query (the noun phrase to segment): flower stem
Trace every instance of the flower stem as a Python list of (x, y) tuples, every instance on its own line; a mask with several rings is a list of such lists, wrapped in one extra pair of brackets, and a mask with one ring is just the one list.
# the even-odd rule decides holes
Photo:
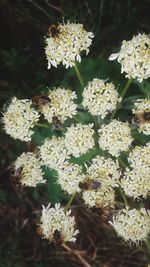
[(125, 206), (129, 206), (128, 203), (127, 199), (123, 191), (122, 190), (121, 188), (120, 191), (122, 197), (125, 204)]
[(81, 74), (77, 65), (76, 62), (75, 63), (74, 67), (78, 78), (81, 86), (82, 88), (84, 85), (84, 84)]
[(118, 160), (120, 164), (121, 166), (122, 164), (122, 167), (126, 168), (126, 165), (123, 160), (119, 157)]
[(67, 244), (62, 244), (63, 248), (69, 252), (73, 254), (79, 259), (83, 266), (87, 267), (91, 267), (91, 266), (81, 255), (80, 251), (71, 249)]
[(49, 127), (49, 125), (41, 123), (35, 123), (35, 126), (47, 128)]
[(150, 243), (147, 238), (146, 240), (145, 238), (144, 242), (147, 248), (149, 255), (150, 253)]
[[(122, 189), (120, 187), (120, 193), (122, 197), (125, 204), (125, 206), (129, 206), (128, 203), (127, 199)], [(118, 160), (121, 166), (122, 165), (125, 169), (126, 167), (126, 165), (123, 160), (119, 157), (118, 156)]]
[(69, 208), (70, 206), (75, 197), (76, 193), (76, 192), (72, 194), (65, 208), (65, 213)]
[(125, 86), (122, 92), (121, 93), (121, 97), (124, 97), (133, 79), (131, 78), (130, 78), (125, 85)]
[[(125, 85), (121, 93), (121, 94), (122, 99), (125, 95), (133, 79), (131, 78), (130, 78)], [(121, 103), (118, 103), (115, 110), (113, 111), (110, 117), (110, 121), (111, 120), (115, 117), (115, 115), (119, 108), (120, 104)]]

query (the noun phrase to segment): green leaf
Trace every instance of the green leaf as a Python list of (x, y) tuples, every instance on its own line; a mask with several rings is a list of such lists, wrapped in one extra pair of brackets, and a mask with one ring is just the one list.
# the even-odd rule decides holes
[(48, 200), (49, 202), (54, 203), (61, 202), (61, 203), (66, 200), (66, 198), (65, 194), (61, 189), (59, 185), (57, 183), (57, 172), (54, 170), (50, 170), (49, 168), (45, 168), (45, 179), (47, 180), (47, 184)]
[(138, 131), (134, 131), (132, 132), (132, 136), (134, 139), (134, 143), (137, 144), (142, 144), (143, 145), (150, 141), (150, 136), (146, 135), (142, 134), (144, 133), (139, 133)]
[(36, 127), (34, 134), (32, 137), (32, 140), (36, 143), (34, 144), (41, 145), (45, 138), (53, 136), (52, 135), (52, 130), (53, 129), (49, 128)]

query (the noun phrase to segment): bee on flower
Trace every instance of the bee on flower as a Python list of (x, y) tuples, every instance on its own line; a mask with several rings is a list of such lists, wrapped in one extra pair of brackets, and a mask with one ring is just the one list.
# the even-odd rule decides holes
[(55, 203), (55, 207), (50, 207), (50, 203), (47, 207), (43, 206), (42, 215), (40, 219), (40, 224), (41, 234), (44, 238), (48, 239), (50, 243), (53, 243), (58, 246), (61, 245), (66, 242), (74, 242), (76, 241), (76, 237), (79, 232), (79, 230), (75, 229), (75, 219), (71, 214), (71, 210), (69, 210), (65, 212), (64, 208), (60, 208), (60, 203), (56, 204)]
[(134, 118), (134, 123), (137, 124), (139, 132), (141, 132), (146, 135), (150, 135), (150, 99), (146, 99), (148, 98), (144, 99), (139, 99), (134, 103), (134, 107), (132, 111), (135, 117)]
[(60, 33), (60, 29), (58, 25), (56, 25), (52, 24), (51, 26), (50, 24), (48, 31), (51, 38), (55, 39), (59, 37)]
[(121, 173), (119, 169), (119, 165), (117, 161), (116, 162), (114, 161), (110, 158), (105, 159), (107, 158), (96, 156), (96, 157), (92, 159), (92, 162), (90, 166), (86, 168), (85, 176), (85, 180), (80, 184), (79, 183), (79, 187), (82, 187), (82, 196), (85, 203), (87, 205), (91, 208), (105, 209), (114, 208), (115, 204), (115, 191), (113, 188), (118, 186)]
[(46, 104), (40, 106), (40, 111), (44, 116), (45, 119), (50, 123), (55, 124), (56, 120), (60, 123), (58, 124), (63, 124), (66, 119), (71, 118), (75, 115), (76, 115), (77, 109), (76, 111), (77, 106), (74, 102), (74, 99), (75, 101), (77, 97), (75, 93), (75, 92), (59, 87), (55, 88), (52, 89), (54, 90), (49, 90), (46, 96), (48, 98), (43, 100), (47, 101), (46, 102)]
[[(86, 169), (86, 177), (88, 177), (88, 181), (95, 182), (93, 181), (99, 182), (102, 184), (100, 185), (104, 185), (107, 187), (117, 187), (119, 183), (119, 179), (121, 174), (119, 167), (118, 161), (114, 161), (110, 158), (105, 158), (101, 156), (96, 156), (96, 157), (92, 159), (92, 161), (91, 165), (87, 168)], [(101, 190), (101, 186), (100, 186), (97, 188)]]
[(26, 186), (35, 187), (37, 184), (46, 182), (47, 181), (43, 179), (43, 173), (41, 163), (40, 161), (35, 154), (31, 152), (27, 152), (20, 155), (16, 160), (14, 164), (14, 174), (16, 182), (16, 183), (20, 183), (22, 186)]
[(85, 180), (85, 176), (83, 172), (82, 174), (82, 167), (77, 164), (69, 163), (70, 162), (65, 162), (62, 166), (62, 167), (58, 169), (58, 183), (61, 187), (63, 191), (67, 192), (68, 194), (72, 194), (81, 191), (80, 184), (81, 183)]
[(92, 39), (94, 36), (92, 32), (88, 32), (84, 29), (82, 24), (77, 23), (72, 23), (68, 21), (65, 25), (65, 23), (60, 23), (57, 25), (51, 25), (49, 28), (49, 36), (46, 40), (46, 46), (45, 50), (46, 56), (48, 63), (48, 70), (49, 68), (50, 70), (51, 66), (57, 67), (61, 62), (66, 68), (70, 67), (74, 66), (74, 65), (76, 61), (80, 62), (81, 60), (81, 56), (80, 54), (84, 51), (86, 52), (86, 56), (89, 52), (89, 48), (92, 42)]
[(39, 111), (43, 109), (42, 108), (46, 105), (50, 105), (51, 101), (51, 100), (47, 95), (41, 94), (39, 95), (37, 95), (32, 98), (32, 100), (33, 104), (37, 107)]

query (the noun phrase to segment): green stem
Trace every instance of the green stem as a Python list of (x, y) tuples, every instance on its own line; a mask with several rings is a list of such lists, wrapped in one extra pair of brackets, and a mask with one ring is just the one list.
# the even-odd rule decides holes
[(150, 243), (147, 238), (145, 241), (144, 239), (144, 242), (147, 248), (149, 255), (150, 253)]
[[(125, 85), (121, 93), (121, 94), (122, 99), (125, 95), (133, 79), (131, 78), (130, 78)], [(113, 112), (110, 117), (110, 121), (111, 120), (115, 117), (115, 115), (119, 108), (120, 104), (121, 103), (118, 103), (115, 110)]]
[(144, 203), (142, 202), (140, 202), (139, 207), (141, 208), (145, 208)]
[(49, 127), (49, 125), (41, 123), (35, 123), (35, 126), (47, 128)]
[(122, 197), (125, 204), (125, 206), (129, 206), (128, 203), (127, 199), (123, 191), (122, 190), (121, 188), (120, 191)]
[(84, 85), (84, 84), (81, 74), (77, 65), (76, 62), (75, 63), (74, 67), (78, 78), (81, 86), (82, 88)]
[(122, 167), (126, 168), (126, 164), (124, 162), (121, 158), (118, 158), (118, 160), (120, 164), (121, 166), (122, 164)]
[(97, 118), (99, 129), (103, 123), (104, 123), (104, 121), (101, 117), (101, 116), (98, 115)]
[[(122, 189), (120, 187), (120, 193), (122, 197), (125, 204), (125, 206), (129, 206), (128, 203), (127, 199)], [(126, 164), (124, 162), (121, 158), (118, 158), (119, 163), (125, 168), (126, 168)]]
[(122, 99), (125, 95), (133, 79), (131, 77), (127, 82), (122, 92), (121, 93), (121, 94)]
[(76, 192), (72, 194), (65, 208), (65, 213), (69, 208), (70, 206), (75, 197), (76, 193)]
[(99, 129), (98, 120), (96, 116), (93, 116), (95, 129), (97, 131)]
[(82, 122), (78, 119), (78, 118), (74, 116), (73, 118), (75, 122), (80, 123)]

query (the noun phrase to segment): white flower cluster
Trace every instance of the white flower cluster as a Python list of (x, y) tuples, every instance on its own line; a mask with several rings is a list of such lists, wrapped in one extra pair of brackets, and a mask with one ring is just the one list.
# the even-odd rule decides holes
[(98, 156), (92, 160), (92, 163), (88, 169), (87, 167), (86, 174), (86, 178), (85, 182), (90, 183), (88, 184), (93, 183), (93, 184), (99, 182), (100, 186), (94, 190), (94, 188), (90, 188), (87, 190), (83, 191), (83, 198), (86, 204), (90, 206), (91, 207), (95, 206), (101, 208), (111, 207), (113, 208), (114, 207), (115, 199), (115, 193), (112, 187), (113, 187), (117, 186), (119, 182), (120, 174), (118, 162), (114, 162), (111, 158), (106, 159), (103, 157)]
[(82, 190), (79, 187), (79, 183), (84, 181), (85, 180), (85, 176), (82, 172), (82, 167), (76, 164), (66, 162), (61, 169), (58, 170), (58, 184), (60, 184), (61, 188), (69, 194), (72, 194), (76, 192), (80, 192)]
[(36, 156), (35, 154), (31, 152), (27, 152), (20, 155), (17, 159), (14, 164), (15, 172), (17, 173), (18, 171), (18, 178), (20, 183), (24, 186), (28, 186), (35, 187), (37, 184), (46, 182), (47, 181), (43, 179), (43, 174), (40, 161)]
[(40, 220), (41, 222), (40, 227), (42, 231), (43, 238), (45, 238), (49, 240), (51, 242), (55, 242), (55, 234), (54, 236), (55, 230), (59, 231), (60, 235), (60, 239), (62, 240), (62, 243), (69, 241), (74, 242), (76, 241), (76, 235), (80, 232), (77, 230), (75, 230), (75, 220), (73, 216), (70, 216), (71, 212), (71, 210), (65, 212), (65, 210), (59, 206), (61, 205), (56, 203), (54, 209), (52, 206), (50, 209), (50, 204), (46, 207), (43, 206), (42, 215)]
[(127, 78), (131, 78), (136, 79), (140, 82), (150, 77), (150, 36), (143, 33), (139, 33), (138, 35), (133, 37), (132, 40), (128, 41), (123, 40), (122, 44), (121, 49), (119, 53), (113, 54), (109, 57), (109, 60), (113, 60), (117, 59), (118, 62), (121, 63), (121, 73), (125, 72)]
[(92, 164), (87, 168), (86, 173), (86, 177), (88, 177), (88, 180), (91, 181), (98, 181), (102, 184), (107, 187), (113, 187), (118, 186), (121, 173), (120, 173), (118, 161), (114, 162), (111, 158), (104, 159), (106, 158), (98, 156), (92, 159)]
[(49, 90), (48, 95), (47, 95), (50, 99), (50, 104), (48, 105), (43, 105), (41, 111), (45, 118), (50, 123), (52, 123), (55, 116), (59, 118), (58, 119), (62, 124), (68, 118), (72, 118), (72, 116), (76, 114), (77, 111), (76, 110), (77, 105), (73, 102), (76, 98), (76, 93), (70, 90), (66, 90), (63, 88), (59, 87), (57, 88), (52, 89), (54, 90)]
[(125, 122), (118, 121), (114, 119), (110, 123), (106, 125), (102, 125), (101, 129), (98, 131), (100, 135), (99, 141), (99, 145), (102, 149), (107, 150), (108, 150), (111, 155), (114, 156), (118, 157), (121, 152), (123, 151), (127, 151), (133, 139), (131, 135), (131, 134), (128, 122), (124, 123)]
[(142, 196), (143, 198), (147, 198), (150, 192), (150, 142), (145, 146), (144, 147), (136, 146), (129, 155), (128, 160), (132, 169), (127, 168), (125, 173), (124, 176), (121, 181), (121, 185), (124, 190), (125, 194), (129, 196), (134, 198), (138, 198)]
[(78, 157), (83, 154), (87, 152), (88, 152), (88, 150), (93, 148), (95, 144), (94, 141), (93, 137), (94, 131), (92, 128), (93, 126), (93, 124), (89, 124), (87, 125), (79, 123), (75, 125), (72, 124), (70, 127), (69, 126), (65, 135), (65, 141), (66, 147), (69, 153), (76, 157)]
[(15, 139), (19, 139), (22, 141), (26, 141), (26, 142), (31, 140), (31, 137), (34, 132), (32, 129), (37, 121), (39, 120), (39, 116), (40, 116), (37, 111), (33, 108), (32, 107), (32, 102), (27, 99), (20, 100), (15, 97), (14, 97), (11, 102), (6, 111), (3, 115), (4, 115), (3, 118), (4, 128), (7, 134), (8, 134)]
[(86, 87), (84, 88), (83, 95), (83, 101), (82, 103), (85, 108), (87, 108), (92, 115), (97, 115), (101, 116), (102, 119), (104, 119), (106, 115), (112, 111), (116, 108), (116, 104), (121, 101), (121, 98), (119, 97), (117, 92), (113, 83), (109, 83), (103, 80), (99, 79), (93, 79), (93, 81), (90, 81)]
[(135, 118), (137, 122), (139, 127), (138, 126), (139, 132), (145, 133), (143, 134), (148, 135), (150, 135), (150, 99), (138, 99), (136, 103), (134, 105), (134, 110), (133, 108), (132, 112), (135, 116)]
[(147, 238), (149, 233), (150, 233), (150, 210), (146, 210), (143, 208), (139, 210), (135, 209), (128, 210), (130, 209), (127, 206), (126, 209), (123, 209), (118, 212), (116, 216), (113, 217), (113, 222), (111, 223), (115, 229), (118, 235), (120, 236), (126, 241), (137, 244)]
[(87, 55), (89, 52), (89, 47), (92, 43), (92, 39), (94, 36), (92, 32), (89, 32), (85, 31), (82, 24), (80, 24), (70, 23), (68, 20), (67, 24), (59, 24), (56, 27), (57, 34), (50, 34), (51, 36), (47, 38), (46, 39), (46, 46), (45, 51), (48, 62), (48, 70), (51, 66), (57, 67), (61, 62), (67, 69), (70, 65), (70, 67), (74, 66), (76, 60), (77, 61), (81, 62), (81, 57), (80, 55), (82, 51), (85, 51)]
[[(43, 237), (57, 245), (62, 245), (66, 242), (70, 241), (75, 242), (79, 231), (75, 229), (75, 219), (67, 209), (76, 193), (81, 193), (84, 201), (90, 208), (94, 207), (108, 210), (115, 207), (115, 187), (121, 186), (127, 196), (137, 199), (141, 197), (146, 198), (150, 195), (150, 142), (143, 147), (135, 146), (128, 156), (128, 160), (130, 167), (126, 168), (123, 177), (119, 168), (118, 160), (114, 161), (110, 158), (106, 158), (98, 155), (92, 160), (89, 166), (87, 162), (81, 163), (87, 156), (91, 156), (91, 154), (81, 158), (80, 164), (84, 164), (84, 168), (80, 165), (71, 162), (76, 158), (88, 153), (90, 149), (96, 148), (90, 152), (98, 154), (101, 150), (107, 150), (113, 157), (119, 157), (121, 152), (128, 150), (133, 140), (128, 122), (124, 122), (114, 119), (108, 124), (103, 124), (98, 131), (99, 135), (94, 131), (92, 123), (86, 124), (79, 123), (73, 124), (66, 129), (66, 124), (61, 128), (65, 136), (46, 138), (43, 143), (39, 148), (39, 158), (32, 152), (23, 153), (17, 159), (14, 164), (14, 178), (23, 186), (28, 186), (35, 187), (37, 184), (46, 182), (43, 177), (42, 164), (57, 171), (58, 175), (57, 182), (60, 186), (67, 194), (72, 195), (71, 200), (65, 209), (60, 207), (59, 203), (52, 208), (50, 204), (46, 207), (43, 206), (39, 229)], [(33, 97), (32, 101), (27, 99), (19, 100), (14, 97), (4, 114), (3, 119), (5, 131), (14, 138), (24, 141), (30, 141), (33, 133), (33, 128), (40, 118), (40, 114), (32, 107), (35, 105), (44, 118), (50, 123), (57, 128), (56, 121), (61, 125), (68, 119), (72, 119), (77, 113), (77, 105), (75, 102), (77, 98), (75, 92), (59, 87), (54, 87), (53, 90), (49, 90), (47, 95), (41, 94)], [(51, 25), (49, 29), (49, 36), (46, 40), (46, 46), (45, 51), (48, 62), (48, 70), (52, 66), (56, 67), (62, 63), (66, 68), (76, 66), (76, 61), (81, 62), (81, 52), (89, 53), (89, 48), (92, 42), (93, 33), (88, 32), (84, 29), (82, 24), (69, 23), (69, 21), (65, 24)], [(127, 78), (132, 78), (136, 79), (140, 82), (150, 77), (150, 36), (143, 34), (139, 34), (130, 41), (123, 41), (120, 52), (116, 54), (111, 55), (110, 60), (117, 59), (121, 64), (121, 73), (125, 72)], [(89, 112), (92, 116), (99, 116), (103, 119), (111, 112), (116, 109), (117, 104), (122, 101), (113, 83), (110, 83), (105, 80), (95, 78), (87, 84), (83, 91), (83, 99), (82, 104)], [(148, 236), (150, 232), (150, 210), (140, 209), (130, 209), (126, 207), (113, 216), (112, 224), (118, 235), (126, 241), (137, 244)], [(138, 124), (139, 131), (147, 135), (150, 134), (150, 99), (140, 99), (135, 103), (132, 111)], [(99, 143), (99, 150), (95, 147)], [(46, 126), (39, 123), (38, 126)]]
[(95, 207), (93, 206), (100, 208), (114, 208), (115, 204), (115, 192), (113, 188), (111, 187), (107, 187), (104, 185), (102, 185), (100, 189), (96, 191), (97, 190), (89, 190), (83, 191), (83, 198), (86, 204), (90, 207)]
[(121, 181), (121, 186), (123, 189), (126, 195), (130, 196), (128, 197), (133, 197), (134, 199), (142, 197), (146, 199), (148, 196), (150, 192), (150, 173), (143, 171), (143, 169), (140, 170), (136, 169), (131, 170), (127, 169), (124, 176)]
[(139, 170), (144, 168), (146, 172), (147, 171), (150, 170), (150, 142), (148, 142), (145, 146), (141, 147), (142, 146), (135, 146), (133, 150), (130, 153), (128, 159), (129, 162), (131, 167), (135, 169)]
[(50, 139), (51, 138), (46, 138), (44, 141), (43, 145), (39, 147), (42, 164), (48, 166), (49, 168), (56, 169), (56, 170), (62, 167), (64, 163), (68, 158), (69, 160), (69, 154), (67, 150), (65, 145), (65, 141), (63, 137), (58, 137), (54, 136)]

